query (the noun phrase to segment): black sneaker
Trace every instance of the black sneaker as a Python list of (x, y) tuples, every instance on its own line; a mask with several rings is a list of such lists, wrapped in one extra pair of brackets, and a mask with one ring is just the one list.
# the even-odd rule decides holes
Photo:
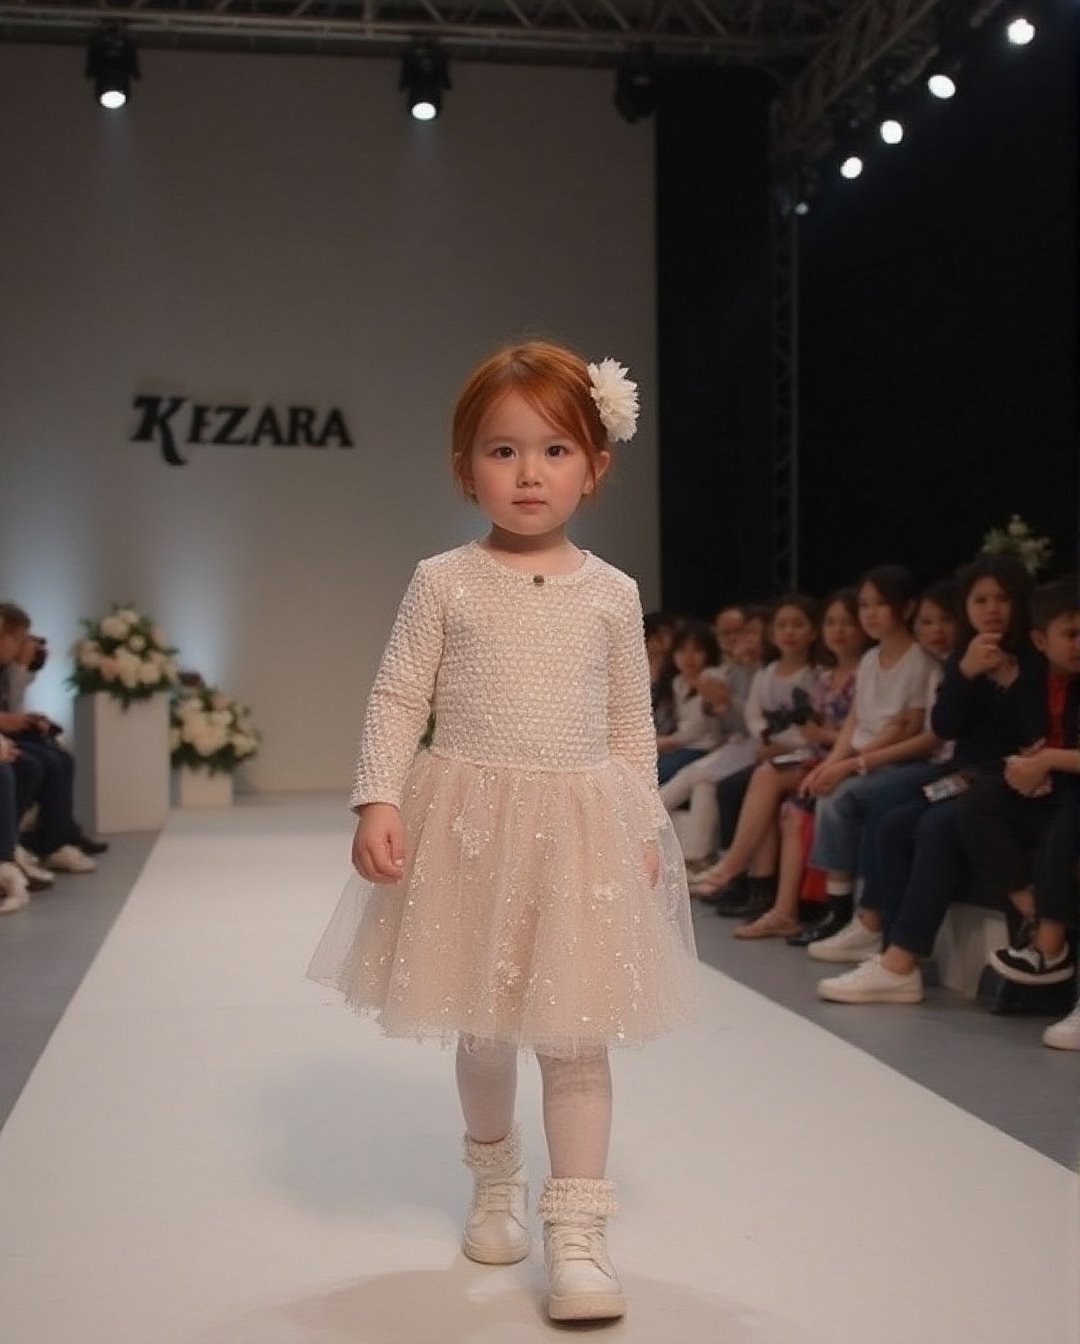
[(1059, 954), (1049, 958), (1033, 945), (1022, 947), (1007, 947), (993, 951), (988, 959), (990, 965), (1003, 977), (1016, 983), (1028, 985), (1052, 985), (1072, 979), (1076, 971), (1075, 961), (1070, 946), (1066, 943)]
[(108, 842), (94, 839), (84, 833), (80, 832), (74, 843), (79, 850), (86, 855), (92, 857), (106, 852), (110, 846)]

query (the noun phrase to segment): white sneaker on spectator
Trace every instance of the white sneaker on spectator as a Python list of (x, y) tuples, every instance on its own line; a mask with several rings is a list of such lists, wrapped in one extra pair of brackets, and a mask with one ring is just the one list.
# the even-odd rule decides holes
[(1067, 1017), (1047, 1027), (1042, 1036), (1043, 1043), (1052, 1048), (1075, 1051), (1080, 1051), (1080, 1001)]
[(41, 866), (33, 854), (22, 846), (16, 846), (14, 854), (14, 861), (25, 876), (33, 881), (50, 887), (55, 881), (54, 875)]
[(882, 951), (882, 937), (880, 933), (871, 931), (856, 914), (848, 925), (830, 937), (824, 938), (807, 946), (808, 955), (815, 960), (826, 962), (860, 962)]
[(45, 858), (44, 862), (47, 868), (56, 871), (70, 873), (86, 873), (96, 870), (95, 861), (85, 854), (72, 843), (61, 847)]
[(30, 899), (25, 875), (14, 862), (0, 862), (0, 914), (11, 913), (26, 906)]
[(895, 973), (882, 966), (880, 955), (873, 955), (857, 967), (838, 976), (821, 980), (817, 987), (819, 996), (829, 1001), (844, 1003), (919, 1003), (924, 997), (922, 976), (918, 966), (906, 974)]

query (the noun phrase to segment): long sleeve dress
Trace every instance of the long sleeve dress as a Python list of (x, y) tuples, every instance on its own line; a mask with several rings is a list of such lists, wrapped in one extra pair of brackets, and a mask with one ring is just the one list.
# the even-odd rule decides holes
[[(402, 602), (368, 701), (351, 806), (380, 801), (401, 807), (406, 860), (400, 881), (384, 886), (351, 879), (312, 960), (308, 975), (341, 991), (354, 1009), (373, 1012), (389, 1035), (452, 1039), (458, 1032), (565, 1056), (608, 1044), (643, 1042), (692, 1015), (695, 952), (681, 851), (657, 792), (655, 743), (640, 603), (634, 581), (591, 553), (569, 574), (536, 576), (508, 567), (475, 542), (420, 562)], [(651, 886), (644, 856), (647, 842), (657, 844), (661, 875)], [(416, 748), (433, 707), (436, 727), (429, 749)]]

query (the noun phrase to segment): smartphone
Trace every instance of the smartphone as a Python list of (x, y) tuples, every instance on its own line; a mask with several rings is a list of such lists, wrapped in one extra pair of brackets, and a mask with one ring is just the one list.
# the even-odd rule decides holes
[(810, 748), (797, 748), (770, 758), (770, 762), (773, 766), (783, 768), (806, 763), (814, 758), (816, 753)]
[(934, 803), (956, 797), (966, 791), (970, 783), (962, 773), (953, 773), (929, 782), (922, 787), (922, 791), (929, 802)]

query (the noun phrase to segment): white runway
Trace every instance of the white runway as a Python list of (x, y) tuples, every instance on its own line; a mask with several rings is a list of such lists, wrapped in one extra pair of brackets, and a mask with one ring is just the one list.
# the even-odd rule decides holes
[[(452, 1055), (436, 1046), (382, 1040), (375, 1026), (344, 1011), (335, 995), (302, 979), (307, 959), (344, 882), (350, 821), (339, 800), (263, 801), (220, 813), (174, 813), (116, 925), (58, 1027), (0, 1138), (0, 1340), (14, 1344), (516, 1344), (553, 1338), (541, 1308), (542, 1255), (506, 1269), (471, 1265), (456, 1247), (469, 1178), (461, 1166)], [(624, 1206), (610, 1239), (630, 1302), (625, 1322), (599, 1328), (611, 1341), (666, 1344), (1077, 1344), (1078, 1182), (1065, 1170), (780, 1007), (702, 967), (703, 1016), (696, 1026), (643, 1051), (615, 1056), (616, 1118), (612, 1165)], [(524, 1069), (521, 1112), (535, 1184), (543, 1173), (536, 1067)]]

